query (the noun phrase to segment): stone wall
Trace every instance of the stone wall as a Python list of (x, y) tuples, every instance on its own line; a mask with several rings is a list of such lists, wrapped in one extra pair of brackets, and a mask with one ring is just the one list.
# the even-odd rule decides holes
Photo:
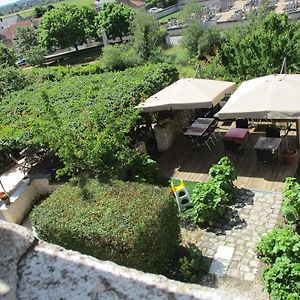
[(154, 128), (155, 135), (158, 149), (159, 152), (165, 151), (170, 148), (170, 147), (175, 139), (178, 135), (178, 134), (183, 132), (183, 128), (187, 126), (189, 122), (194, 116), (194, 110), (182, 110), (184, 111), (180, 111), (174, 112), (174, 113), (173, 119), (169, 118), (157, 124)]
[(247, 300), (240, 296), (227, 293), (193, 284), (187, 284), (170, 280), (163, 276), (151, 274), (120, 266), (108, 261), (100, 261), (92, 257), (35, 239), (31, 231), (16, 224), (0, 221), (0, 234), (1, 238), (0, 249), (0, 298), (4, 300), (19, 299), (25, 300), (38, 299), (70, 299), (74, 300), (91, 299), (178, 299), (229, 300), (233, 299)]

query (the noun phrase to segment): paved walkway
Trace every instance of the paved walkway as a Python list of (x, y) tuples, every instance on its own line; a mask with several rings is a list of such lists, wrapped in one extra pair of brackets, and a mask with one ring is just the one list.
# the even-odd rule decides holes
[[(220, 222), (213, 227), (207, 229), (195, 228), (182, 228), (183, 243), (187, 243), (191, 242), (196, 244), (202, 251), (204, 255), (215, 259), (222, 258), (219, 261), (224, 272), (227, 276), (249, 281), (254, 281), (258, 272), (259, 261), (256, 257), (254, 250), (257, 242), (260, 240), (260, 236), (275, 226), (281, 208), (282, 195), (278, 193), (259, 191), (253, 191), (245, 189), (240, 189), (235, 204), (228, 207), (224, 217)], [(228, 261), (226, 258), (227, 252), (229, 252)], [(225, 248), (220, 246), (226, 246)]]

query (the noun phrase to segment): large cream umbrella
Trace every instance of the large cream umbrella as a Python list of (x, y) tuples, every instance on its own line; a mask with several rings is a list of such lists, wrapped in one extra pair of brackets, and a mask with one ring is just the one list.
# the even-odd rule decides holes
[(208, 108), (217, 104), (228, 94), (232, 92), (235, 88), (235, 83), (231, 82), (212, 80), (204, 79), (182, 78), (174, 83), (155, 94), (139, 105), (138, 108), (143, 108), (144, 112), (154, 112), (166, 110), (180, 110), (187, 109)]
[(217, 114), (220, 119), (245, 118), (257, 118), (280, 119), (300, 119), (300, 74), (280, 74), (278, 75), (270, 75), (243, 82), (237, 90), (235, 91), (227, 102)]

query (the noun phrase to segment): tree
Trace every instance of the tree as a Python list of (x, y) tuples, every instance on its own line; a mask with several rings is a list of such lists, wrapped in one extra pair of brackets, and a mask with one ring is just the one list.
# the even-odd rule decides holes
[(104, 3), (103, 7), (100, 11), (98, 15), (95, 20), (95, 25), (97, 28), (97, 34), (100, 38), (104, 30), (108, 37), (113, 39), (119, 37), (122, 43), (124, 37), (130, 33), (130, 27), (134, 17), (134, 10), (127, 6), (127, 5), (115, 3)]
[(178, 3), (178, 0), (146, 0), (145, 3), (146, 7), (148, 8), (155, 7), (159, 7), (163, 8), (168, 7), (170, 6)]
[(95, 10), (86, 6), (66, 5), (62, 5), (61, 7), (50, 10), (45, 13), (41, 20), (39, 30), (39, 36), (41, 45), (49, 49), (53, 47), (57, 47), (64, 48), (74, 46), (76, 50), (78, 50), (78, 46), (86, 42), (87, 39), (94, 36), (94, 19), (96, 15)]
[(221, 48), (220, 55), (221, 63), (229, 74), (242, 80), (248, 79), (274, 73), (278, 73), (284, 57), (286, 57), (288, 62), (289, 70), (299, 70), (300, 60), (300, 28), (298, 24), (288, 19), (288, 15), (271, 14), (262, 18), (254, 18), (247, 27), (239, 27), (229, 32)]
[(0, 43), (0, 66), (15, 66), (16, 62), (16, 59), (14, 55), (13, 51), (5, 46), (3, 45), (5, 44)]
[(37, 18), (41, 18), (46, 12), (51, 10), (54, 9), (54, 6), (50, 4), (51, 5), (44, 6), (40, 6), (35, 8), (34, 11), (34, 17)]
[(157, 54), (159, 49), (158, 47), (165, 41), (166, 33), (166, 29), (161, 29), (159, 23), (154, 16), (143, 13), (138, 13), (135, 17), (133, 22), (132, 29), (134, 40), (133, 45), (138, 55), (142, 60), (146, 61)]
[(217, 49), (219, 49), (223, 41), (223, 37), (220, 30), (215, 27), (211, 27), (204, 30), (202, 35), (199, 37), (198, 42), (198, 50), (197, 55), (198, 53), (198, 58), (202, 59), (203, 58), (214, 55)]
[(37, 29), (32, 26), (27, 26), (25, 27), (17, 27), (16, 30), (16, 37), (14, 41), (14, 47), (19, 57), (23, 56), (24, 52), (28, 51), (29, 50), (33, 47), (39, 46), (38, 45), (38, 34)]
[(32, 48), (28, 50), (23, 53), (23, 56), (27, 64), (32, 65), (42, 65), (43, 61), (44, 61), (44, 57), (47, 53), (47, 50), (41, 46), (35, 46), (37, 47), (32, 47)]
[(182, 17), (181, 18), (183, 23), (186, 24), (186, 27), (183, 34), (183, 44), (187, 49), (190, 56), (191, 57), (197, 56), (198, 50), (198, 42), (203, 33), (203, 30), (201, 26), (201, 22), (202, 12), (203, 8), (201, 4), (197, 3), (192, 0), (188, 0), (186, 3), (182, 13)]

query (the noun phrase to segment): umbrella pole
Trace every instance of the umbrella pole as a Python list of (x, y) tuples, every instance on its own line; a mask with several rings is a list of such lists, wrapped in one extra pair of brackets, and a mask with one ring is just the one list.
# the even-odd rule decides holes
[(296, 119), (296, 130), (297, 144), (297, 148), (300, 148), (300, 119)]

